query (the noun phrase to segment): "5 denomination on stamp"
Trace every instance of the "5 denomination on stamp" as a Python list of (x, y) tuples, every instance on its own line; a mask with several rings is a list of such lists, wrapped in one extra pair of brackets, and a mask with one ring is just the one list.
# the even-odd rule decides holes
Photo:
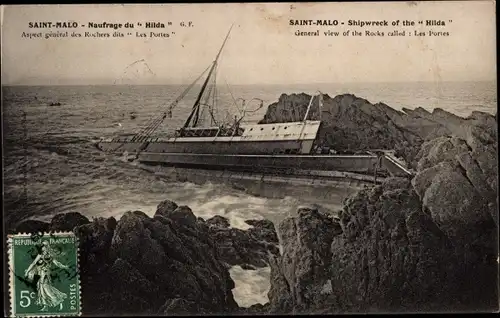
[(78, 252), (78, 241), (73, 232), (64, 232), (66, 233), (26, 234), (9, 235), (9, 283), (12, 317), (78, 316), (81, 314), (81, 303)]

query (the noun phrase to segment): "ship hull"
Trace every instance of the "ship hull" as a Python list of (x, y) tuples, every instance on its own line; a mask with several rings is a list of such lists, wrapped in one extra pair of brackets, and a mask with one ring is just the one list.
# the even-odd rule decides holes
[(143, 152), (137, 157), (137, 161), (148, 164), (159, 164), (180, 167), (198, 168), (222, 170), (243, 171), (268, 173), (289, 174), (295, 174), (296, 171), (341, 171), (371, 174), (377, 170), (381, 171), (378, 157), (370, 155), (248, 155), (200, 154), (174, 153), (157, 153)]
[[(291, 153), (299, 153), (311, 149), (314, 142), (313, 139), (299, 141), (291, 140), (261, 141), (239, 141), (235, 142), (227, 141), (201, 141), (179, 142), (148, 142), (145, 148), (140, 152), (160, 153), (199, 154), (241, 154), (245, 155), (252, 154), (268, 154)], [(100, 142), (97, 147), (103, 151), (121, 154), (127, 152), (130, 154), (138, 152), (145, 144), (141, 142)]]
[(296, 154), (276, 154), (272, 152), (277, 148), (282, 149), (288, 146), (286, 141), (278, 141), (274, 142), (256, 142), (248, 143), (242, 142), (221, 146), (217, 143), (206, 143), (199, 145), (195, 143), (180, 145), (189, 149), (178, 147), (178, 143), (149, 143), (142, 151), (138, 150), (145, 144), (139, 143), (132, 143), (102, 142), (96, 145), (101, 150), (121, 156), (126, 153), (129, 158), (146, 164), (221, 170), (244, 171), (284, 174), (294, 174), (297, 170), (326, 171), (342, 171), (369, 174), (382, 171), (380, 164), (380, 158), (375, 155), (318, 155)]
[(365, 154), (355, 155), (347, 155), (283, 154), (275, 153), (276, 149), (293, 149), (292, 146), (300, 147), (305, 145), (308, 149), (312, 146), (313, 140), (304, 140), (299, 142), (282, 141), (222, 142), (191, 142), (187, 143), (167, 142), (150, 142), (146, 143), (132, 142), (100, 142), (95, 145), (101, 150), (120, 156), (126, 154), (129, 160), (135, 160), (150, 165), (160, 165), (189, 168), (267, 173), (279, 175), (303, 175), (304, 171), (341, 172), (357, 173), (368, 175), (387, 175), (407, 177), (412, 173), (386, 155)]

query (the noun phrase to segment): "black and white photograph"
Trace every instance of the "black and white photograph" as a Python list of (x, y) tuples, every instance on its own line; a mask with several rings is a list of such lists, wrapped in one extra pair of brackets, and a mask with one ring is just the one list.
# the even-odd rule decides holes
[(492, 313), (499, 311), (497, 80), (496, 73), (496, 5), (494, 1), (404, 1), (396, 2), (338, 2), (7, 5), (1, 6), (1, 37), (4, 266), (4, 317), (347, 314), (412, 313)]

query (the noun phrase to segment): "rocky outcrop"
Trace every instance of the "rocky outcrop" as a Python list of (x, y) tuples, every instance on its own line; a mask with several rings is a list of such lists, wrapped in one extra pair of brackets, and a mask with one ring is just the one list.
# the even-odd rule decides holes
[(242, 309), (240, 313), (240, 314), (245, 315), (262, 315), (268, 313), (270, 304), (268, 303), (267, 303), (263, 305), (259, 303), (257, 304), (255, 304), (247, 308)]
[(91, 222), (86, 217), (81, 214), (77, 212), (71, 212), (67, 213), (56, 214), (52, 219), (49, 228), (52, 231), (63, 231), (67, 230), (72, 231), (75, 227), (86, 224)]
[(227, 219), (221, 216), (215, 216), (205, 221), (209, 226), (209, 230), (211, 237), (213, 237), (221, 258), (225, 262), (229, 265), (239, 265), (247, 269), (251, 269), (255, 267), (264, 267), (269, 266), (269, 255), (279, 255), (278, 240), (274, 225), (271, 221), (265, 220), (247, 220), (246, 223), (253, 226), (247, 230), (243, 230), (229, 227), (230, 223)]
[(25, 220), (18, 223), (15, 227), (14, 233), (40, 233), (47, 232), (49, 229), (50, 223), (45, 222), (37, 220)]
[[(462, 278), (459, 287), (467, 297), (462, 299), (462, 303), (489, 309), (494, 304), (498, 305), (498, 287), (496, 283), (498, 271), (498, 185), (497, 141), (496, 128), (493, 121), (481, 120), (477, 125), (469, 127), (461, 137), (441, 137), (425, 143), (418, 155), (418, 171), (412, 183), (422, 202), (423, 209), (428, 212), (432, 219), (453, 243), (455, 254), (460, 260), (460, 266), (455, 269)], [(456, 135), (460, 132), (460, 124), (456, 123)], [(472, 116), (484, 118), (476, 113)]]
[[(286, 219), (279, 226), (283, 247), (282, 256), (272, 259), (271, 270), (270, 311), (274, 313), (338, 313), (396, 311), (417, 311), (464, 310), (494, 308), (496, 291), (494, 284), (496, 280), (493, 249), (487, 251), (483, 248), (480, 253), (489, 265), (476, 258), (475, 267), (469, 266), (464, 270), (464, 254), (457, 251), (455, 240), (424, 211), (419, 196), (407, 180), (390, 179), (380, 186), (364, 190), (347, 200), (338, 223), (329, 216), (314, 210), (301, 210), (297, 217)], [(484, 235), (477, 233), (469, 237), (473, 240)], [(490, 236), (489, 245), (495, 245)], [(473, 279), (481, 279), (472, 284)], [(477, 286), (488, 289), (482, 291)]]
[(382, 186), (361, 192), (347, 202), (341, 215), (341, 223), (343, 234), (334, 238), (331, 245), (332, 255), (330, 270), (333, 292), (326, 300), (328, 305), (338, 308), (342, 311), (419, 311), (423, 310), (438, 311), (445, 306), (456, 305), (456, 283), (460, 278), (455, 270), (459, 264), (451, 248), (451, 241), (422, 209), (419, 198), (407, 180), (389, 180)]
[(54, 215), (50, 223), (37, 220), (25, 220), (16, 225), (14, 232), (21, 233), (40, 233), (47, 232), (68, 231), (72, 231), (75, 227), (86, 224), (91, 222), (86, 217), (81, 214), (77, 212), (70, 212), (68, 213), (61, 213)]
[[(435, 131), (438, 137), (424, 142), (415, 157), (416, 176), (411, 180), (401, 179), (389, 179), (380, 186), (363, 190), (347, 200), (337, 222), (326, 215), (312, 209), (300, 211), (297, 217), (286, 219), (279, 226), (283, 254), (271, 260), (271, 288), (269, 295), (271, 312), (341, 313), (387, 311), (481, 311), (498, 310), (498, 265), (497, 260), (498, 242), (497, 227), (498, 223), (497, 160), (496, 127), (489, 115), (474, 113), (466, 120), (435, 111), (442, 127)], [(444, 127), (452, 136), (442, 135)]]
[(248, 220), (249, 229), (245, 230), (230, 227), (229, 220), (221, 216), (216, 216), (206, 221), (195, 216), (188, 206), (179, 206), (174, 202), (166, 200), (159, 204), (153, 218), (140, 211), (127, 211), (118, 221), (114, 218), (95, 218), (91, 221), (79, 213), (56, 214), (49, 223), (31, 220), (24, 221), (17, 226), (18, 231), (29, 233), (57, 231), (73, 231), (79, 239), (80, 249), (80, 275), (82, 282), (84, 314), (158, 314), (162, 315), (179, 314), (206, 314), (251, 313), (262, 312), (266, 307), (261, 306), (245, 309), (239, 308), (234, 300), (232, 292), (234, 285), (228, 270), (233, 265), (239, 265), (246, 269), (269, 266), (269, 255), (279, 255), (277, 234), (273, 222), (266, 220)]
[(207, 220), (206, 221), (206, 222), (209, 226), (224, 229), (224, 228), (228, 228), (230, 227), (230, 223), (228, 219), (222, 216), (217, 215)]
[[(320, 145), (329, 147), (341, 152), (355, 152), (370, 149), (395, 149), (397, 156), (403, 159), (413, 168), (416, 163), (415, 158), (423, 142), (442, 136), (454, 135), (465, 140), (472, 129), (486, 130), (491, 135), (496, 135), (496, 121), (494, 116), (480, 112), (474, 112), (466, 119), (437, 108), (432, 113), (422, 108), (411, 109), (396, 110), (383, 103), (373, 104), (366, 100), (350, 94), (339, 95), (332, 98), (326, 94), (323, 97), (323, 105), (320, 118), (318, 108), (319, 97), (314, 98), (308, 119), (322, 119), (322, 124), (319, 134)], [(287, 95), (283, 93), (277, 102), (270, 105), (261, 123), (267, 123), (284, 122), (303, 119), (311, 96), (303, 93)]]
[[(56, 215), (50, 224), (45, 223), (44, 227), (65, 231), (74, 231), (80, 241), (80, 274), (82, 290), (83, 315), (121, 314), (162, 315), (199, 313), (216, 314), (239, 312), (239, 308), (233, 297), (232, 291), (234, 284), (228, 270), (220, 260), (218, 249), (211, 235), (209, 225), (201, 219), (196, 218), (188, 206), (179, 206), (168, 200), (160, 203), (153, 218), (140, 211), (128, 211), (117, 221), (113, 218), (95, 218), (91, 222), (79, 214)], [(19, 225), (20, 228), (41, 227), (39, 222), (29, 221)]]
[[(461, 222), (469, 223), (473, 220), (480, 222), (493, 219), (498, 224), (497, 178), (498, 174), (497, 150), (497, 128), (495, 118), (475, 111), (470, 118), (471, 123), (468, 125), (456, 118), (450, 122), (454, 135), (436, 138), (424, 143), (416, 157), (418, 159), (416, 176), (413, 180), (413, 184), (423, 203), (437, 221), (442, 223)], [(456, 204), (447, 204), (454, 201)]]
[(317, 301), (313, 295), (318, 294), (324, 283), (323, 278), (327, 276), (329, 262), (327, 262), (331, 257), (330, 245), (334, 236), (339, 234), (339, 224), (333, 220), (333, 216), (321, 213), (316, 209), (309, 209), (303, 208), (298, 211), (298, 217), (289, 218), (280, 223), (279, 230), (281, 238), (283, 252), (281, 258), (273, 258), (271, 262), (271, 288), (268, 294), (270, 300), (272, 312), (308, 311), (310, 308), (306, 305)]

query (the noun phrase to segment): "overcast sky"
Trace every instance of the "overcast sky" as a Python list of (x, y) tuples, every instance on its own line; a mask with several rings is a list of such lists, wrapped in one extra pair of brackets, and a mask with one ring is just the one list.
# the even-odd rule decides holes
[[(111, 84), (122, 75), (127, 65), (139, 59), (145, 60), (162, 83), (188, 83), (198, 76), (214, 58), (231, 24), (235, 25), (223, 54), (219, 70), (224, 79), (233, 84), (288, 84), (309, 83), (496, 80), (495, 1), (476, 2), (382, 3), (205, 4), (143, 5), (47, 5), (2, 7), (2, 83), (31, 85), (42, 84)], [(20, 36), (24, 32), (67, 31), (59, 29), (29, 29), (28, 22), (76, 21), (80, 24), (111, 22), (117, 23), (154, 21), (174, 24), (168, 30), (177, 33), (169, 38), (137, 38), (133, 36), (106, 39), (80, 38), (25, 39)], [(348, 20), (421, 20), (432, 19), (445, 21), (446, 27), (383, 27), (363, 29), (346, 26)], [(338, 19), (346, 24), (339, 27), (289, 26), (289, 19)], [(328, 37), (321, 33), (328, 30), (340, 31), (355, 30), (379, 30), (385, 33), (384, 37)], [(445, 31), (451, 34), (447, 37), (388, 37), (387, 32), (397, 30)], [(302, 37), (293, 35), (299, 28), (302, 32), (320, 30), (321, 37)], [(122, 29), (123, 32), (159, 31), (163, 29), (146, 29), (137, 26), (133, 29)], [(112, 32), (114, 30), (79, 28), (75, 31), (82, 33), (86, 31)], [(182, 28), (178, 25), (182, 21), (193, 21), (194, 28)]]

